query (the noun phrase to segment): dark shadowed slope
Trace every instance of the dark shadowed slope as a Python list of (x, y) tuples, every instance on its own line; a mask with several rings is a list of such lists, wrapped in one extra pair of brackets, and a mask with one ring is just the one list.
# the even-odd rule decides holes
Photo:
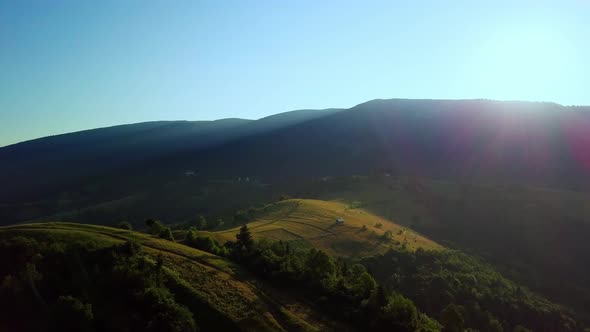
[[(156, 190), (171, 193), (179, 191), (168, 185), (187, 170), (196, 170), (200, 180), (225, 180), (251, 176), (266, 184), (324, 176), (384, 173), (432, 177), (458, 181), (532, 185), (579, 190), (587, 190), (590, 171), (590, 111), (583, 107), (566, 107), (550, 103), (506, 102), (479, 100), (450, 101), (442, 100), (372, 100), (347, 110), (299, 111), (284, 113), (255, 121), (227, 120), (208, 122), (192, 122), (152, 123), (110, 128), (46, 138), (0, 149), (0, 214), (8, 223), (34, 219), (64, 211), (58, 205), (60, 195), (76, 196), (76, 209)], [(196, 194), (202, 183), (183, 189), (184, 196)], [(43, 201), (43, 208), (37, 210), (35, 202)]]
[[(587, 186), (586, 181), (580, 181), (590, 174), (589, 152), (590, 112), (587, 108), (570, 108), (548, 103), (500, 102), (477, 100), (459, 101), (411, 100), (377, 100), (356, 106), (350, 110), (276, 131), (239, 140), (219, 148), (203, 151), (195, 161), (203, 168), (209, 168), (212, 175), (221, 176), (248, 174), (267, 178), (359, 174), (385, 170), (396, 173), (456, 179), (530, 184), (581, 189)], [(171, 165), (182, 163), (191, 166), (191, 160), (185, 156), (178, 156)], [(240, 160), (240, 166), (236, 168), (232, 160)]]
[(97, 129), (43, 138), (8, 146), (0, 149), (0, 180), (4, 185), (0, 192), (0, 202), (11, 202), (32, 199), (38, 199), (73, 184), (88, 176), (100, 176), (110, 171), (124, 168), (132, 173), (145, 167), (144, 162), (179, 153), (189, 156), (204, 148), (216, 146), (229, 141), (278, 129), (337, 112), (338, 108), (326, 110), (301, 110), (274, 115), (256, 121), (240, 119), (226, 119), (214, 121), (171, 121), (151, 122)]
[(198, 148), (222, 141), (227, 132), (249, 122), (250, 120), (234, 119), (215, 121), (171, 121), (153, 122), (104, 128), (42, 138), (13, 145), (0, 149), (0, 181), (7, 185), (0, 192), (0, 199), (8, 201), (24, 197), (37, 197), (45, 191), (65, 186), (82, 177), (100, 174), (132, 163), (151, 159), (182, 150)]

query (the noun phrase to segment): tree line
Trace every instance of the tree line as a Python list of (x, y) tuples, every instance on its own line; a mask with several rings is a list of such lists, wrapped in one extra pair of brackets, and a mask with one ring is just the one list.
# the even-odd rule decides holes
[(418, 310), (412, 301), (402, 295), (379, 285), (362, 264), (351, 264), (341, 259), (334, 259), (323, 251), (314, 249), (304, 250), (293, 250), (288, 242), (274, 241), (264, 239), (254, 240), (247, 225), (242, 225), (235, 241), (229, 241), (223, 245), (208, 237), (198, 236), (195, 230), (189, 230), (186, 237), (185, 244), (214, 253), (224, 255), (243, 266), (256, 275), (278, 286), (286, 286), (309, 298), (324, 312), (334, 318), (346, 322), (359, 329), (369, 329), (373, 331), (440, 331), (441, 326), (437, 322)]
[(264, 239), (254, 240), (247, 225), (243, 225), (233, 241), (222, 244), (206, 236), (199, 236), (196, 230), (189, 230), (184, 244), (206, 251), (231, 258), (258, 276), (281, 286), (296, 287), (297, 291), (307, 295), (327, 313), (335, 318), (347, 321), (360, 329), (408, 331), (442, 331), (446, 332), (475, 331), (495, 332), (502, 331), (524, 332), (529, 331), (585, 331), (583, 326), (572, 318), (570, 313), (503, 277), (491, 267), (468, 255), (453, 250), (431, 251), (420, 249), (413, 251), (400, 248), (355, 262), (331, 257), (323, 251), (314, 249), (303, 250), (291, 248), (289, 242)]
[(130, 241), (107, 248), (98, 248), (90, 241), (86, 243), (72, 243), (57, 241), (42, 242), (31, 238), (19, 236), (13, 238), (0, 240), (0, 273), (0, 330), (13, 331), (136, 331), (191, 332), (197, 331), (197, 323), (193, 314), (195, 307), (191, 308), (177, 300), (183, 291), (175, 285), (181, 284), (165, 271), (161, 257), (154, 260), (142, 254), (140, 245)]

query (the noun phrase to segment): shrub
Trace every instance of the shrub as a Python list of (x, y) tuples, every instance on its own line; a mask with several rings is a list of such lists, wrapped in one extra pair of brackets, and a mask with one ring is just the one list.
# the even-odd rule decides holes
[(196, 325), (192, 314), (187, 308), (176, 303), (172, 295), (168, 289), (159, 287), (152, 287), (145, 290), (143, 297), (144, 302), (149, 306), (148, 310), (150, 318), (147, 324), (146, 331), (181, 332), (196, 331)]
[(121, 229), (130, 230), (132, 230), (132, 226), (129, 222), (125, 221), (123, 221), (119, 223), (117, 227)]
[(165, 227), (164, 229), (160, 231), (159, 236), (161, 238), (171, 241), (175, 241), (171, 230), (169, 227)]
[(393, 236), (393, 234), (391, 230), (388, 230), (383, 233), (382, 238), (384, 240), (391, 240)]
[(353, 293), (355, 297), (362, 298), (368, 298), (371, 293), (376, 289), (377, 285), (375, 281), (367, 271), (365, 267), (359, 264), (356, 264), (351, 267), (348, 279), (348, 282)]
[(115, 247), (115, 251), (116, 251), (123, 254), (127, 256), (133, 256), (141, 252), (141, 243), (135, 240), (131, 239), (129, 239), (124, 243)]
[(392, 328), (396, 331), (416, 331), (418, 323), (418, 312), (413, 302), (399, 294), (395, 294), (388, 299), (387, 305), (382, 309), (385, 316), (390, 322)]
[(305, 271), (309, 279), (314, 282), (318, 282), (325, 288), (330, 288), (335, 280), (336, 268), (333, 259), (324, 252), (320, 250), (311, 249), (308, 253), (305, 262)]
[(462, 312), (463, 312), (463, 308), (454, 304), (449, 304), (441, 313), (441, 317), (440, 321), (445, 327), (444, 332), (458, 332), (463, 331), (464, 327), (464, 318)]
[(64, 331), (90, 331), (93, 318), (92, 305), (81, 302), (79, 299), (71, 296), (60, 296), (52, 308), (51, 317), (51, 323), (50, 323), (55, 330)]
[(158, 235), (162, 233), (162, 231), (164, 231), (166, 227), (159, 221), (153, 219), (149, 219), (147, 220), (146, 221), (146, 225), (148, 228), (148, 232), (153, 235)]

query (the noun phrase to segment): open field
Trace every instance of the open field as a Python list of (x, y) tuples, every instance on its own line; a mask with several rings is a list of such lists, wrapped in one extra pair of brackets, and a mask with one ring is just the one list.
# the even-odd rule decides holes
[[(443, 247), (433, 241), (405, 227), (356, 207), (339, 202), (304, 199), (291, 199), (266, 206), (260, 212), (256, 219), (248, 224), (255, 238), (268, 238), (274, 240), (292, 241), (298, 245), (311, 246), (324, 250), (333, 255), (351, 257), (363, 257), (386, 251), (390, 247), (400, 247), (405, 245), (410, 251), (418, 248), (431, 249), (438, 249)], [(234, 240), (239, 228), (235, 228), (223, 231), (207, 233), (222, 242), (229, 240)], [(345, 219), (341, 225), (335, 221), (339, 218)]]

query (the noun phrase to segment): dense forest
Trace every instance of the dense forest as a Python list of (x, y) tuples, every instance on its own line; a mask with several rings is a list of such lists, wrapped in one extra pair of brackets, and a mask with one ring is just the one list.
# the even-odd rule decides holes
[(576, 322), (566, 310), (532, 293), (524, 287), (506, 279), (492, 268), (478, 259), (456, 251), (430, 251), (419, 249), (414, 252), (406, 250), (391, 250), (384, 254), (366, 258), (358, 262), (330, 257), (320, 250), (299, 250), (290, 248), (289, 243), (266, 240), (254, 240), (245, 224), (236, 236), (236, 241), (228, 242), (223, 245), (206, 236), (201, 236), (193, 229), (188, 231), (184, 243), (197, 248), (230, 257), (260, 276), (286, 287), (297, 287), (316, 301), (321, 302), (328, 313), (343, 319), (349, 318), (361, 330), (363, 326), (378, 330), (393, 328), (400, 331), (462, 331), (467, 329), (483, 331), (579, 331), (584, 327)]
[(563, 308), (552, 304), (527, 290), (524, 286), (511, 282), (487, 265), (475, 258), (456, 251), (427, 251), (419, 249), (415, 252), (391, 250), (384, 254), (364, 259), (362, 263), (370, 269), (376, 278), (387, 286), (416, 301), (417, 306), (443, 323), (448, 331), (462, 331), (467, 328), (483, 331), (524, 331), (528, 329), (534, 331), (574, 331), (582, 329)]
[(24, 237), (15, 237), (0, 241), (0, 257), (4, 263), (0, 269), (2, 281), (0, 288), (0, 307), (4, 308), (0, 320), (0, 326), (9, 331), (180, 331), (195, 331), (198, 325), (186, 304), (179, 303), (183, 297), (182, 285), (163, 265), (162, 261), (154, 261), (141, 254), (141, 247), (133, 242), (102, 249), (94, 248), (92, 242), (80, 245), (61, 242), (47, 243)]

